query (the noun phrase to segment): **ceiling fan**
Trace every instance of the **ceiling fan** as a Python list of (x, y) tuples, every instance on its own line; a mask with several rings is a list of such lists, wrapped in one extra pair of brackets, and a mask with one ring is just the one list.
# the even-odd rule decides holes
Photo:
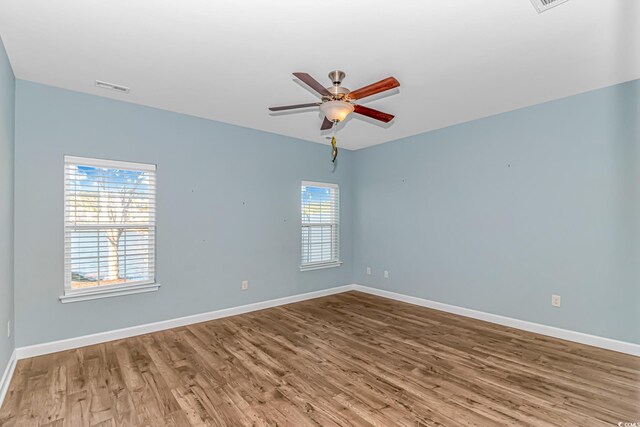
[(343, 71), (337, 70), (329, 73), (329, 77), (333, 85), (326, 88), (320, 83), (307, 73), (296, 72), (292, 74), (317, 92), (323, 98), (321, 102), (275, 107), (268, 108), (273, 112), (318, 106), (325, 117), (320, 130), (330, 130), (335, 124), (343, 120), (351, 113), (360, 114), (386, 123), (392, 121), (395, 116), (351, 102), (401, 86), (393, 76), (353, 91), (341, 86), (342, 81), (346, 75)]

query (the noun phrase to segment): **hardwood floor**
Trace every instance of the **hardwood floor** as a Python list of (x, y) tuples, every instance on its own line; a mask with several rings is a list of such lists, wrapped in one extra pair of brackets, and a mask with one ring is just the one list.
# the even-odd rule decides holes
[(559, 340), (356, 292), (347, 293), (60, 353), (19, 361), (0, 415), (1, 426), (196, 426), (205, 425), (228, 426), (259, 425), (297, 426), (364, 425), (401, 426), (461, 425), (616, 426), (620, 422), (640, 422), (640, 358)]

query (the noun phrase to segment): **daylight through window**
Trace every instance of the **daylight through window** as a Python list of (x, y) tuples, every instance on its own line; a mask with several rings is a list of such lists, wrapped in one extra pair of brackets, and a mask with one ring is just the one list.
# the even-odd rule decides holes
[(154, 165), (81, 158), (65, 156), (65, 294), (101, 290), (113, 287), (130, 287), (155, 283), (155, 215), (156, 169)]
[(301, 270), (304, 270), (337, 266), (341, 264), (339, 256), (339, 190), (338, 185), (308, 182), (303, 182), (301, 188), (302, 234), (302, 251)]

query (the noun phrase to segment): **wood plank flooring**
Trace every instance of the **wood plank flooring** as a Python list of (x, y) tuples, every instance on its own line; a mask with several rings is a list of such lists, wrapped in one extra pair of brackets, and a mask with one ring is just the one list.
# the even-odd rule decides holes
[(356, 292), (347, 293), (60, 353), (19, 361), (6, 399), (0, 411), (0, 425), (5, 426), (304, 426), (354, 425), (359, 426), (507, 426), (616, 426), (620, 422), (640, 422), (640, 358), (563, 341)]

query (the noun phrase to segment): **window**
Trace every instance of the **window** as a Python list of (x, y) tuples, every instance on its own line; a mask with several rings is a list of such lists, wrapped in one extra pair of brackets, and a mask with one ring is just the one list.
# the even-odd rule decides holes
[(301, 191), (302, 233), (302, 251), (301, 270), (308, 270), (338, 266), (342, 263), (339, 258), (339, 190), (338, 185), (308, 182), (302, 182)]
[(121, 162), (65, 156), (65, 294), (60, 300), (66, 302), (157, 290), (159, 285), (155, 284), (155, 217), (156, 169), (155, 165)]

